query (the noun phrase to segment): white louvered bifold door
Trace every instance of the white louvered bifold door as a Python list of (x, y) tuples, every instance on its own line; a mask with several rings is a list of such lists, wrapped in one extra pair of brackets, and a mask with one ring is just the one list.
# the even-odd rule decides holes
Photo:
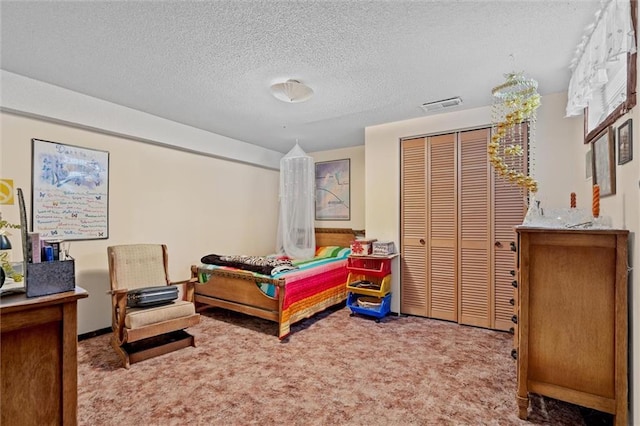
[[(515, 258), (516, 254), (511, 248), (511, 243), (516, 243), (515, 226), (522, 224), (526, 210), (525, 190), (492, 173), (494, 182), (493, 210), (494, 214), (494, 278), (495, 296), (494, 300), (495, 310), (493, 328), (500, 330), (509, 330), (513, 325), (511, 318), (514, 313), (514, 308), (510, 302), (514, 295), (512, 283), (515, 279)], [(519, 131), (515, 133), (514, 142), (521, 143), (525, 150), (522, 160), (522, 167), (526, 172), (527, 166), (527, 136), (528, 128), (526, 124), (521, 124)]]
[(456, 134), (427, 137), (427, 274), (427, 285), (429, 289), (429, 305), (430, 317), (448, 320), (457, 321), (457, 277), (456, 273), (457, 213), (456, 157), (455, 142)]
[(428, 290), (426, 280), (426, 221), (425, 180), (426, 176), (425, 151), (425, 138), (403, 140), (401, 147), (402, 163), (401, 192), (401, 236), (401, 294), (400, 311), (406, 314), (424, 316), (429, 316), (428, 309)]
[(491, 283), (489, 257), (491, 253), (490, 200), (490, 166), (487, 160), (487, 146), (490, 134), (489, 128), (459, 133), (459, 201), (458, 205), (459, 213), (458, 274), (460, 278), (459, 285), (459, 323), (469, 325), (484, 327), (491, 327), (493, 312), (493, 289)]

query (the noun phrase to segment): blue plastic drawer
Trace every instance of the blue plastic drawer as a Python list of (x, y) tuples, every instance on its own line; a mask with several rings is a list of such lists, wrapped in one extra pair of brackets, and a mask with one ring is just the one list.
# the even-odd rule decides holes
[(390, 311), (391, 293), (389, 293), (381, 299), (381, 304), (376, 307), (365, 307), (359, 306), (357, 301), (359, 297), (368, 297), (361, 294), (354, 293), (350, 292), (347, 299), (347, 305), (352, 312), (363, 315), (371, 316), (379, 319), (387, 315)]

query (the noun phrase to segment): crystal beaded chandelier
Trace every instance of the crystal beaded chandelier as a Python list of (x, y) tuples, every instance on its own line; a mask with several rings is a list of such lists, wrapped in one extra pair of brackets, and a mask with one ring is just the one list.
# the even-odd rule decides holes
[[(493, 100), (492, 111), (492, 136), (488, 148), (489, 160), (499, 175), (509, 181), (534, 193), (538, 191), (538, 182), (532, 177), (535, 169), (535, 134), (536, 110), (540, 104), (540, 96), (537, 92), (538, 82), (519, 73), (505, 74), (506, 81), (492, 89)], [(529, 147), (528, 151), (529, 167), (529, 175), (525, 174), (527, 168), (523, 161), (527, 138), (522, 135), (523, 124), (529, 122)]]

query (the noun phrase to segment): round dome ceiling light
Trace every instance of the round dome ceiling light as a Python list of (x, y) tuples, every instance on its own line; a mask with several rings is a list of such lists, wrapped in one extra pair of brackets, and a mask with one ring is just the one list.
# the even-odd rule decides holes
[(290, 79), (285, 82), (273, 84), (270, 89), (272, 94), (278, 99), (284, 102), (293, 103), (304, 102), (311, 98), (314, 92), (310, 87), (297, 80)]

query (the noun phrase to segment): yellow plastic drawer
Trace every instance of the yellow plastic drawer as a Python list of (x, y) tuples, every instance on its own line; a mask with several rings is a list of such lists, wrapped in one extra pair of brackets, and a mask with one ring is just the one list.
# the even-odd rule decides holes
[(378, 297), (382, 297), (391, 292), (391, 273), (383, 277), (377, 277), (365, 274), (357, 273), (349, 273), (347, 284), (347, 291), (354, 293)]

